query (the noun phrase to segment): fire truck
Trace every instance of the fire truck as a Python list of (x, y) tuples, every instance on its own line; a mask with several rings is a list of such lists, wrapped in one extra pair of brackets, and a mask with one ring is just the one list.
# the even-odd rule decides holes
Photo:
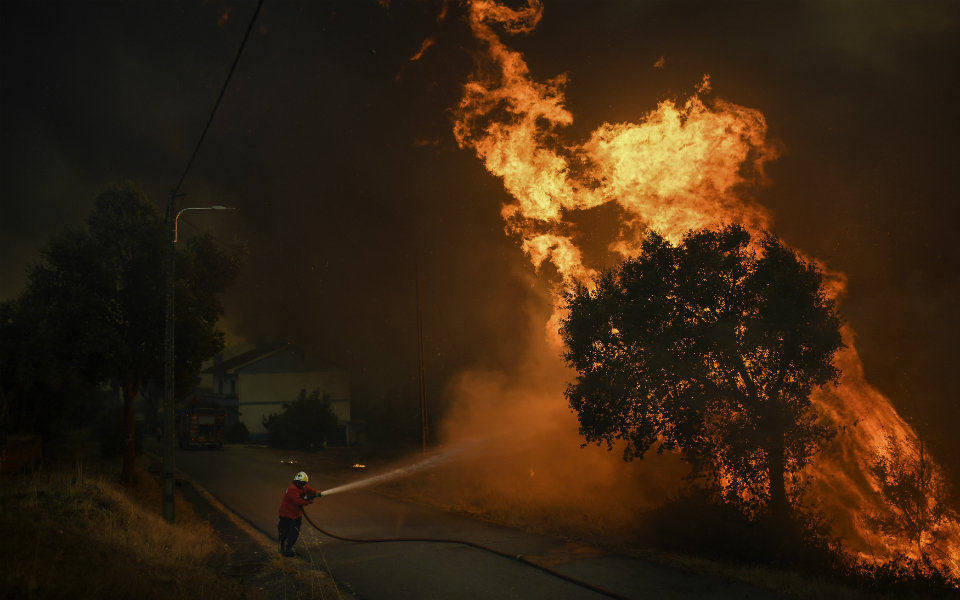
[(193, 448), (222, 448), (224, 436), (225, 410), (218, 408), (185, 407), (179, 410), (175, 416), (175, 432), (178, 439), (180, 448), (186, 449)]

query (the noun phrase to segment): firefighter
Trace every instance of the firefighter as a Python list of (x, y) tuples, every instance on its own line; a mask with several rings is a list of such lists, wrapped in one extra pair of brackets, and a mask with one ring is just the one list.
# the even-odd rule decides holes
[(302, 471), (296, 474), (285, 494), (279, 509), (279, 522), (278, 526), (280, 550), (283, 556), (291, 557), (296, 555), (293, 547), (299, 536), (302, 520), (302, 507), (312, 503), (313, 498), (320, 497), (321, 493), (307, 485), (308, 477), (306, 473)]

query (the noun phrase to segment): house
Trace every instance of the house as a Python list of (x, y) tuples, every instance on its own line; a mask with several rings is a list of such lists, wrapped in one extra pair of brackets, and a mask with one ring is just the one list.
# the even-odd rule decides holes
[(360, 423), (351, 422), (350, 388), (348, 374), (302, 350), (285, 343), (272, 343), (260, 345), (226, 360), (215, 360), (214, 365), (200, 373), (212, 377), (212, 391), (204, 394), (204, 401), (227, 408), (227, 424), (238, 420), (246, 425), (253, 443), (267, 440), (268, 432), (262, 423), (264, 417), (282, 411), (282, 403), (294, 401), (302, 391), (308, 394), (317, 389), (330, 396), (332, 408), (342, 429), (340, 443), (352, 444), (357, 441)]
[(223, 362), (233, 358), (256, 348), (254, 344), (243, 342), (227, 346), (218, 354), (203, 362), (200, 375), (200, 379), (196, 389), (205, 396), (213, 393), (214, 389), (214, 376), (206, 371), (211, 367), (217, 366)]

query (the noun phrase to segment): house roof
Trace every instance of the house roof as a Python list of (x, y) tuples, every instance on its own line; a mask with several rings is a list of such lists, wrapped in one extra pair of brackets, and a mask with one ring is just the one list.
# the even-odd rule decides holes
[(251, 350), (224, 361), (219, 364), (202, 371), (201, 374), (209, 374), (221, 376), (229, 374), (232, 370), (267, 357), (288, 347), (288, 344), (281, 342), (274, 342), (272, 343), (262, 344)]
[(251, 374), (261, 374), (325, 372), (340, 373), (341, 369), (331, 364), (324, 362), (317, 357), (302, 350), (285, 343), (280, 342), (259, 345), (252, 350), (236, 356), (219, 364), (205, 370), (201, 373), (217, 376), (237, 375), (242, 373)]

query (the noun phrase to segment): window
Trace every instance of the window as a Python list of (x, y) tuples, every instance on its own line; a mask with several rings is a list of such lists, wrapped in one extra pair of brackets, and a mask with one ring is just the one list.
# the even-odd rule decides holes
[(230, 386), (231, 394), (236, 394), (236, 380), (231, 380)]
[(223, 394), (223, 380), (221, 379), (222, 380), (218, 380), (218, 394)]

